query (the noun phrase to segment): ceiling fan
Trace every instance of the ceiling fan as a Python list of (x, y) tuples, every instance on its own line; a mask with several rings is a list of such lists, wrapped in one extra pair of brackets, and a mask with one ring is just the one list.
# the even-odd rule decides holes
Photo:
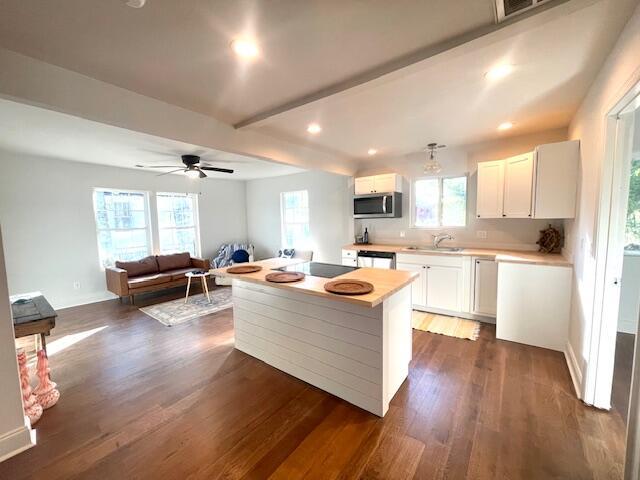
[(178, 165), (166, 166), (153, 166), (135, 165), (136, 167), (143, 168), (172, 168), (173, 170), (163, 173), (157, 176), (164, 175), (180, 171), (182, 171), (188, 176), (192, 178), (206, 178), (207, 176), (203, 170), (209, 171), (213, 171), (232, 174), (235, 171), (231, 169), (220, 168), (201, 162), (201, 156), (189, 154), (181, 155), (182, 161), (186, 168), (174, 168)]

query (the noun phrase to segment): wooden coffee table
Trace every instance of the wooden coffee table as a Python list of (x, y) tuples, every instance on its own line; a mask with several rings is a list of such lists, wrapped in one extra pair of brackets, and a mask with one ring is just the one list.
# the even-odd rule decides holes
[(186, 290), (185, 301), (185, 305), (188, 301), (189, 295), (192, 278), (200, 278), (202, 283), (202, 288), (209, 302), (211, 302), (208, 288), (207, 279), (210, 275), (210, 272), (198, 273), (189, 272), (184, 275), (188, 278), (187, 288)]

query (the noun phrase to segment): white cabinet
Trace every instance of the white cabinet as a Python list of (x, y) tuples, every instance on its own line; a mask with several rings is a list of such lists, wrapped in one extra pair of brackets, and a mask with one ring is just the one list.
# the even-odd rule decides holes
[(355, 178), (354, 185), (355, 195), (374, 193), (402, 192), (402, 176), (395, 174), (382, 174), (373, 176), (359, 177)]
[(446, 255), (396, 254), (396, 269), (420, 273), (419, 278), (415, 280), (412, 286), (413, 306), (418, 309), (443, 313), (470, 312), (469, 293), (471, 262), (470, 257)]
[(568, 337), (568, 331), (572, 282), (572, 267), (510, 263), (502, 262), (498, 266), (498, 283), (496, 333), (497, 338), (559, 351), (564, 351)]
[(579, 157), (579, 141), (575, 140), (542, 145), (535, 148), (535, 185), (533, 209), (533, 218), (545, 219), (566, 218), (574, 218), (575, 214)]
[(403, 263), (397, 263), (396, 268), (399, 270), (403, 270), (411, 272), (417, 272), (419, 275), (412, 284), (412, 304), (415, 306), (424, 306), (426, 303), (426, 265)]
[(478, 163), (477, 178), (477, 218), (501, 218), (503, 213), (504, 172), (505, 165), (503, 160), (483, 162)]
[(579, 157), (579, 141), (568, 141), (537, 146), (534, 152), (515, 156), (508, 159), (478, 163), (477, 178), (477, 209), (476, 214), (478, 218), (542, 218), (547, 219), (574, 218)]
[(355, 250), (349, 250), (343, 249), (342, 252), (342, 265), (347, 266), (351, 266), (356, 267), (357, 265), (357, 251)]
[(512, 218), (527, 218), (531, 217), (534, 160), (533, 153), (527, 153), (525, 154), (512, 157), (505, 160), (504, 188), (503, 201), (503, 217)]
[(498, 264), (492, 259), (474, 258), (473, 265), (474, 272), (473, 273), (473, 313), (479, 315), (496, 317)]
[(462, 268), (458, 267), (438, 266), (428, 265), (426, 271), (426, 304), (427, 308), (454, 311), (462, 311)]

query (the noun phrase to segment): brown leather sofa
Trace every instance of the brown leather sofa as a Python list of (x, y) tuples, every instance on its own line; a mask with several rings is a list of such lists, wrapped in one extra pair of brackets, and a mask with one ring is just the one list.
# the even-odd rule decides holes
[(189, 252), (168, 255), (149, 256), (137, 261), (127, 262), (116, 261), (115, 267), (105, 267), (106, 275), (107, 289), (121, 298), (128, 296), (133, 304), (135, 294), (158, 291), (187, 284), (185, 273), (195, 271), (208, 271), (210, 267), (209, 260), (190, 257)]

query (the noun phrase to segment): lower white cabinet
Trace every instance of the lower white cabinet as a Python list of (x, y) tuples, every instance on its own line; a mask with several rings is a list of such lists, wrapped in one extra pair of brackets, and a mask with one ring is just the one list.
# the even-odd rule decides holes
[(473, 261), (473, 314), (496, 317), (497, 295), (498, 264), (492, 259), (474, 258)]
[(569, 325), (572, 273), (572, 268), (565, 266), (555, 266), (509, 263), (500, 263), (498, 271), (498, 284), (496, 334), (497, 338), (559, 351), (564, 351), (568, 337), (568, 323)]
[(356, 267), (357, 265), (357, 251), (355, 250), (351, 250), (343, 249), (342, 252), (342, 265)]
[(470, 295), (469, 291), (470, 281), (471, 261), (470, 257), (446, 255), (397, 254), (396, 261), (396, 269), (420, 273), (419, 277), (412, 283), (412, 301), (414, 308), (418, 309), (444, 313), (470, 312)]
[(428, 308), (454, 311), (462, 311), (462, 267), (439, 266), (429, 265), (426, 269), (426, 305)]
[(426, 265), (396, 262), (396, 269), (419, 273), (419, 275), (412, 284), (412, 302), (413, 306), (424, 306), (426, 303)]

